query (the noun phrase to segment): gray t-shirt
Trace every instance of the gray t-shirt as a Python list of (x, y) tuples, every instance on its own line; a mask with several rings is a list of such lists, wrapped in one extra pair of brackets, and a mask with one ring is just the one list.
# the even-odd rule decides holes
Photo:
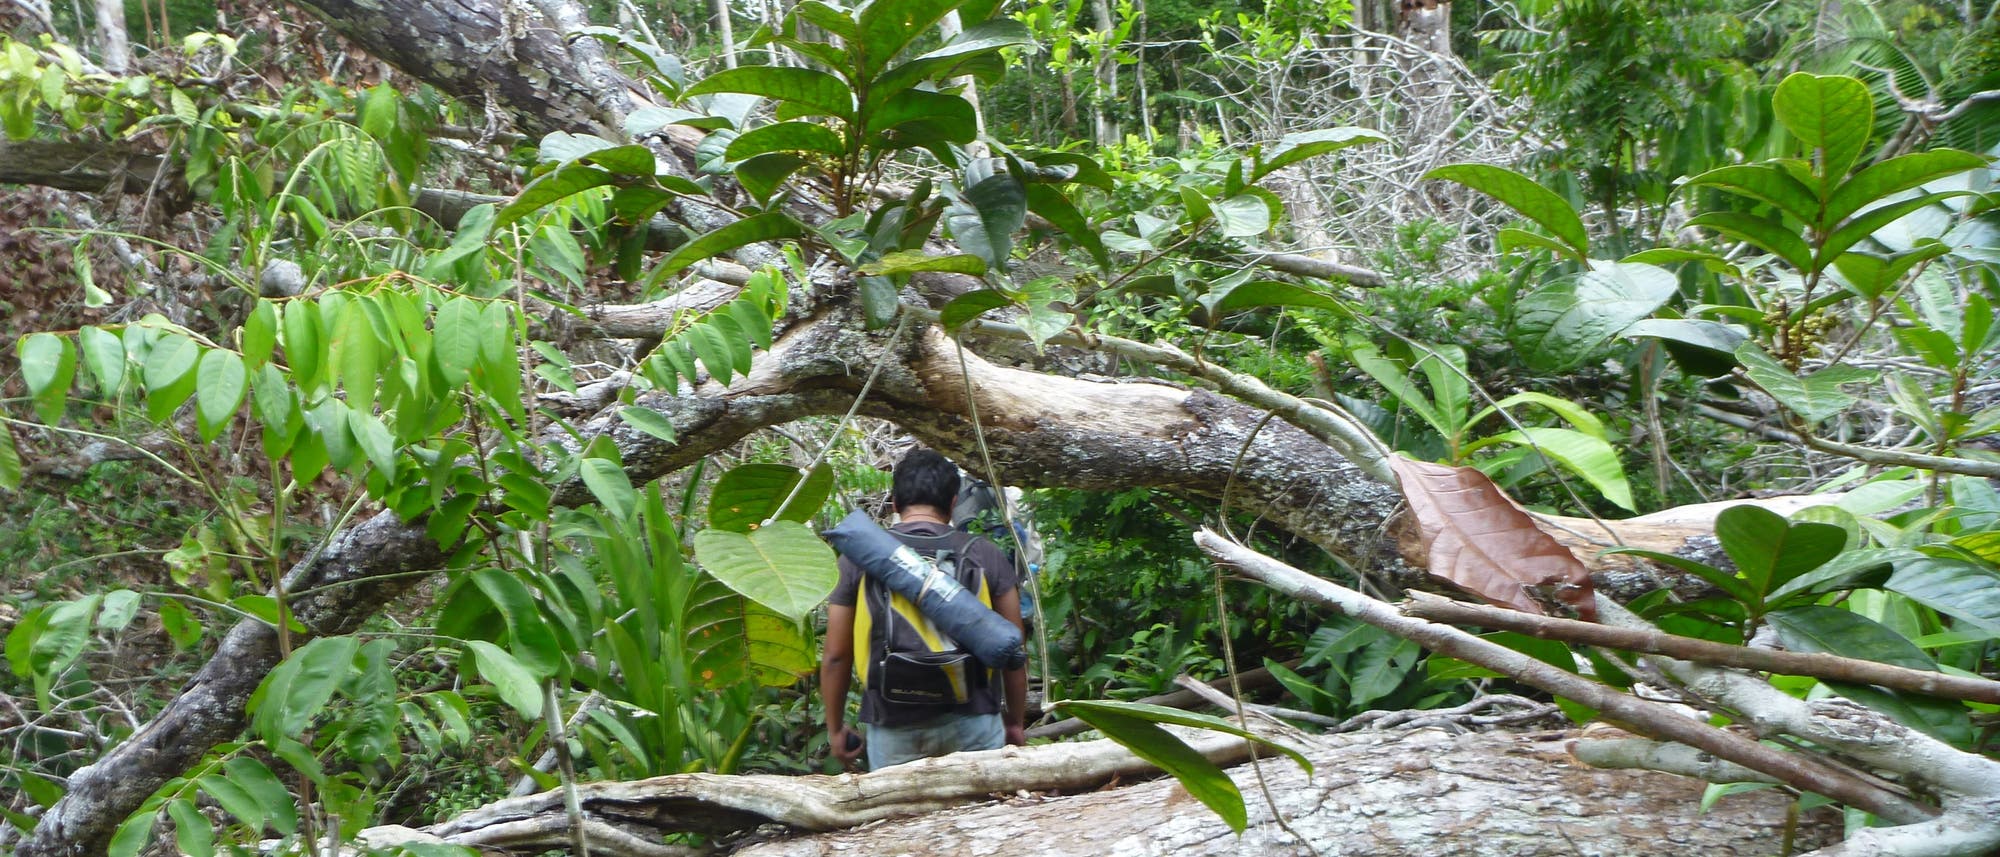
[[(977, 595), (983, 583), (992, 603), (1018, 587), (1017, 572), (1001, 550), (985, 538), (963, 534), (946, 525), (928, 522), (907, 522), (889, 529), (920, 554), (932, 558), (942, 548), (954, 548), (958, 581)], [(948, 712), (983, 714), (1003, 712), (1001, 682), (997, 671), (988, 671), (984, 682), (970, 690), (968, 702), (961, 705), (917, 705), (889, 702), (875, 689), (864, 686), (860, 722), (885, 726), (904, 726)], [(855, 654), (857, 662), (875, 663), (883, 652), (882, 617), (887, 615), (889, 594), (885, 587), (871, 585), (865, 588), (869, 598), (866, 625), (857, 607)], [(839, 561), (839, 581), (828, 600), (833, 605), (856, 607), (862, 590), (863, 572), (844, 557)], [(915, 633), (905, 627), (898, 627), (898, 633)]]

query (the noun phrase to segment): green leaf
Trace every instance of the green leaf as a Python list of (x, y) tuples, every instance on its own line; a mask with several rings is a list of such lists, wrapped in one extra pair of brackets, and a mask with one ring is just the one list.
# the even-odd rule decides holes
[(1012, 235), (1025, 224), (1027, 210), (1025, 189), (1010, 172), (977, 166), (967, 170), (967, 178), (973, 183), (955, 198), (954, 204), (943, 213), (946, 225), (961, 248), (985, 261), (991, 270), (1004, 271), (1008, 268), (1012, 245)]
[(1837, 258), (1859, 242), (1870, 237), (1893, 222), (1948, 197), (1964, 195), (1963, 191), (1921, 196), (1886, 204), (1863, 213), (1836, 229), (1825, 240), (1815, 255), (1815, 262), (1821, 264)]
[(747, 679), (767, 687), (789, 687), (818, 666), (813, 638), (798, 624), (739, 594), (710, 577), (704, 576), (691, 596), (685, 627), (691, 670), (704, 687), (719, 689), (735, 687)]
[(1987, 638), (2000, 638), (2000, 574), (1971, 561), (1951, 558), (1925, 556), (1898, 562), (1884, 588), (1904, 595), (1934, 610), (1973, 626)]
[(627, 406), (619, 409), (618, 414), (620, 420), (643, 432), (660, 440), (671, 443), (675, 440), (676, 434), (672, 422), (659, 412), (636, 406)]
[(1746, 241), (1766, 252), (1776, 255), (1800, 272), (1812, 270), (1812, 251), (1800, 235), (1777, 220), (1749, 213), (1724, 211), (1705, 213), (1690, 219), (1687, 226), (1706, 228), (1733, 239)]
[(1755, 593), (1760, 597), (1795, 578), (1824, 564), (1842, 551), (1846, 544), (1846, 531), (1832, 525), (1819, 523), (1792, 523), (1771, 511), (1751, 505), (1736, 505), (1723, 510), (1716, 518), (1716, 537)]
[(472, 581), (497, 609), (505, 622), (511, 651), (522, 664), (539, 676), (551, 676), (559, 673), (566, 658), (553, 630), (543, 617), (533, 593), (517, 576), (501, 570), (489, 568), (475, 571), (471, 574)]
[(263, 807), (240, 787), (218, 774), (208, 774), (195, 779), (194, 785), (212, 798), (227, 812), (252, 830), (260, 831), (264, 828), (265, 816)]
[(35, 333), (21, 340), (17, 350), (21, 365), (21, 371), (42, 421), (51, 425), (60, 422), (75, 369), (75, 349), (67, 338), (48, 333)]
[(1014, 304), (1013, 300), (1003, 291), (996, 289), (982, 289), (963, 294), (950, 301), (940, 313), (940, 322), (948, 332), (954, 332), (960, 327), (993, 309)]
[(1491, 196), (1547, 230), (1569, 247), (1579, 259), (1588, 255), (1588, 239), (1584, 225), (1572, 207), (1558, 195), (1517, 172), (1496, 166), (1480, 164), (1456, 164), (1434, 169), (1424, 175), (1423, 179), (1442, 179), (1456, 182)]
[(601, 458), (585, 458), (580, 464), (580, 475), (586, 485), (610, 514), (621, 520), (629, 520), (636, 510), (638, 497), (623, 469), (617, 462)]
[(1388, 137), (1371, 129), (1349, 126), (1331, 128), (1285, 135), (1266, 157), (1260, 158), (1248, 179), (1251, 184), (1272, 173), (1307, 159), (1362, 144), (1390, 142)]
[(1173, 776), (1193, 796), (1214, 812), (1235, 832), (1241, 833), (1247, 825), (1247, 810), (1239, 789), (1226, 773), (1181, 740), (1158, 726), (1156, 722), (1179, 722), (1175, 720), (1158, 720), (1150, 705), (1141, 710), (1102, 702), (1092, 703), (1072, 700), (1060, 703), (1059, 707), (1087, 723), (1135, 754)]
[(767, 204), (779, 187), (797, 171), (811, 163), (810, 159), (791, 152), (772, 152), (747, 159), (736, 167), (735, 174), (739, 183), (761, 204)]
[(141, 372), (147, 389), (147, 408), (149, 417), (157, 422), (166, 420), (195, 390), (194, 370), (199, 360), (200, 348), (193, 340), (180, 334), (170, 333), (163, 335), (148, 356)]
[(1246, 193), (1224, 199), (1213, 204), (1213, 214), (1224, 237), (1238, 238), (1253, 237), (1268, 231), (1272, 224), (1269, 208), (1265, 200), (1258, 196)]
[(802, 237), (807, 231), (799, 222), (782, 213), (773, 212), (752, 216), (726, 225), (696, 238), (681, 247), (658, 267), (647, 279), (650, 286), (700, 261), (754, 243)]
[(655, 106), (647, 106), (631, 112), (625, 120), (624, 129), (627, 134), (635, 138), (650, 134), (670, 124), (679, 124), (706, 130), (729, 127), (733, 124), (726, 118), (707, 115), (679, 108)]
[(796, 622), (824, 600), (832, 590), (838, 576), (835, 555), (829, 547), (801, 523), (781, 520), (746, 534), (711, 528), (698, 533), (694, 538), (695, 555), (705, 569), (729, 587)]
[(604, 168), (617, 175), (645, 178), (652, 178), (659, 170), (658, 158), (646, 145), (628, 144), (593, 151), (583, 156), (581, 160)]
[(590, 189), (615, 183), (618, 179), (612, 172), (598, 168), (574, 164), (566, 164), (531, 181), (517, 196), (498, 211), (493, 222), (493, 229), (503, 227), (558, 201)]
[(276, 345), (278, 318), (276, 305), (270, 301), (259, 299), (240, 332), (240, 342), (242, 358), (247, 367), (254, 369), (268, 361)]
[(553, 163), (566, 164), (594, 152), (615, 147), (616, 143), (594, 135), (558, 131), (546, 134), (539, 142), (537, 160), (542, 163)]
[(1069, 236), (1071, 240), (1088, 252), (1101, 268), (1109, 269), (1110, 264), (1105, 245), (1098, 231), (1061, 190), (1044, 183), (1028, 184), (1025, 190), (1030, 211), (1048, 221)]
[(1785, 406), (1809, 422), (1816, 423), (1841, 412), (1858, 400), (1840, 389), (1842, 385), (1873, 379), (1877, 375), (1874, 371), (1846, 365), (1833, 365), (1801, 378), (1762, 350), (1753, 342), (1747, 342), (1738, 348), (1736, 356), (1750, 379)]
[(265, 819), (282, 834), (289, 835), (296, 831), (297, 823), (296, 803), (291, 793), (263, 762), (249, 755), (237, 755), (224, 762), (224, 770), (229, 781), (258, 804)]
[(856, 270), (861, 274), (879, 276), (891, 276), (922, 272), (943, 272), (958, 273), (976, 277), (983, 276), (987, 270), (986, 263), (977, 256), (965, 254), (938, 256), (928, 254), (921, 250), (905, 250), (887, 254), (876, 261), (864, 265)]
[(1826, 204), (1826, 223), (1838, 223), (1863, 207), (1897, 193), (1911, 189), (1932, 181), (1985, 166), (1985, 159), (1975, 154), (1949, 149), (1942, 149), (1903, 155), (1867, 166), (1837, 187)]
[(1758, 604), (1761, 600), (1758, 592), (1752, 590), (1747, 582), (1737, 574), (1702, 563), (1672, 554), (1635, 548), (1615, 548), (1604, 551), (1604, 555), (1631, 555), (1668, 565), (1688, 573), (1721, 589), (1732, 599), (1742, 604)]
[(1817, 149), (1821, 157), (1821, 175), (1830, 181), (1842, 178), (1864, 152), (1873, 126), (1874, 110), (1873, 98), (1866, 84), (1852, 77), (1827, 76), (1798, 72), (1787, 76), (1778, 86), (1772, 100), (1773, 111), (1777, 119), (1809, 149)]
[(324, 709), (338, 685), (350, 672), (360, 641), (352, 636), (318, 637), (295, 650), (267, 676), (250, 700), (249, 707), (254, 728), (266, 741), (297, 736), (307, 728), (318, 713)]
[(1507, 443), (1533, 447), (1564, 468), (1581, 477), (1607, 499), (1624, 509), (1636, 512), (1636, 505), (1616, 450), (1604, 439), (1568, 429), (1552, 427), (1526, 427), (1484, 439), (1477, 446), (1493, 443)]
[(1537, 292), (1520, 301), (1515, 325), (1527, 361), (1538, 368), (1559, 372), (1572, 368), (1593, 356), (1599, 347), (1637, 321), (1650, 315), (1678, 292), (1678, 279), (1670, 272), (1652, 265), (1600, 262), (1574, 279)]
[(0, 425), (0, 491), (18, 491), (22, 480), (22, 464), (10, 431), (4, 425)]
[(126, 373), (127, 357), (124, 346), (118, 335), (102, 328), (93, 326), (85, 326), (79, 331), (78, 340), (84, 362), (97, 383), (100, 394), (107, 398), (114, 398), (122, 392)]
[[(869, 86), (869, 105), (874, 109), (896, 95), (923, 82), (980, 70), (981, 63), (994, 57), (1002, 48), (1031, 44), (1034, 38), (1024, 24), (1008, 18), (997, 18), (968, 27), (951, 42), (881, 73)], [(891, 57), (882, 56), (871, 49), (870, 56), (884, 62)], [(881, 63), (871, 62), (871, 68), (879, 68)], [(935, 0), (913, 0), (919, 3), (927, 3)]]
[(1283, 306), (1328, 310), (1345, 315), (1350, 311), (1334, 297), (1301, 285), (1273, 280), (1252, 280), (1238, 284), (1216, 287), (1198, 300), (1208, 310), (1212, 321), (1217, 322), (1228, 315), (1253, 308)]
[(292, 301), (284, 306), (281, 316), (285, 356), (294, 382), (303, 390), (309, 391), (317, 386), (324, 351), (317, 305), (306, 301)]
[(190, 799), (184, 797), (167, 801), (166, 808), (175, 825), (175, 840), (179, 853), (185, 857), (211, 857), (215, 854), (213, 829), (208, 819), (202, 815)]
[(1721, 167), (1691, 178), (1685, 183), (1687, 187), (1710, 186), (1771, 204), (1800, 222), (1813, 223), (1818, 220), (1820, 203), (1813, 191), (1785, 170), (1773, 164), (1746, 164)]
[(436, 313), (432, 341), (432, 352), (435, 363), (447, 386), (455, 388), (464, 384), (479, 361), (482, 337), (488, 333), (488, 327), (482, 321), (482, 307), (478, 302), (464, 297), (452, 297), (444, 300)]
[(1676, 361), (1689, 371), (1703, 377), (1715, 377), (1728, 374), (1738, 364), (1733, 353), (1748, 339), (1740, 330), (1718, 322), (1695, 319), (1648, 318), (1639, 320), (1626, 328), (1620, 335), (1626, 338), (1647, 337), (1665, 340)]
[(882, 135), (881, 144), (886, 148), (900, 149), (944, 143), (965, 144), (974, 141), (977, 133), (977, 116), (970, 102), (957, 95), (915, 89), (898, 92), (869, 111), (866, 132), (871, 135)]
[(179, 600), (170, 598), (162, 601), (159, 612), (163, 629), (174, 644), (176, 650), (183, 650), (197, 643), (204, 634), (203, 626)]
[[(781, 464), (753, 463), (734, 467), (720, 477), (711, 491), (708, 509), (709, 526), (716, 529), (742, 533), (753, 532), (772, 516), (802, 478), (799, 468)], [(822, 465), (812, 472), (804, 487), (781, 516), (782, 520), (807, 522), (818, 512), (833, 489), (833, 473)]]
[(1578, 261), (1585, 261), (1574, 250), (1556, 239), (1535, 232), (1513, 227), (1504, 227), (1496, 234), (1498, 248), (1503, 253), (1512, 253), (1525, 249), (1545, 249), (1558, 258), (1566, 258)]
[(840, 9), (818, 0), (805, 0), (793, 8), (792, 15), (848, 42), (854, 41), (858, 34), (857, 24), (847, 11)]
[(776, 152), (809, 152), (838, 157), (845, 153), (845, 143), (839, 134), (820, 124), (802, 121), (794, 121), (765, 125), (743, 133), (730, 143), (725, 151), (725, 157), (732, 161), (740, 161), (759, 155)]
[(472, 659), (481, 677), (498, 691), (500, 698), (530, 722), (539, 722), (543, 713), (543, 695), (541, 687), (541, 678), (503, 649), (489, 642), (473, 640), (466, 643), (473, 655)]
[(779, 101), (789, 102), (835, 117), (850, 119), (854, 113), (854, 100), (850, 88), (838, 78), (824, 72), (809, 69), (767, 66), (745, 66), (715, 73), (697, 83), (684, 93), (687, 97), (726, 92), (756, 95)]
[(197, 373), (197, 412), (199, 433), (204, 442), (213, 442), (234, 417), (244, 398), (248, 385), (248, 375), (240, 356), (230, 351), (214, 349), (201, 356)]
[(347, 412), (349, 432), (370, 464), (385, 477), (392, 476), (397, 472), (396, 460), (397, 442), (380, 417), (371, 412), (351, 409)]
[[(1895, 631), (1865, 616), (1837, 607), (1810, 605), (1774, 612), (1767, 617), (1787, 650), (1805, 653), (1825, 653), (1895, 665), (1916, 670), (1937, 671), (1937, 664), (1911, 641)], [(1962, 745), (1970, 742), (1971, 732), (1966, 709), (1961, 703), (1852, 683), (1825, 681), (1826, 686), (1843, 696), (1884, 713), (1903, 723), (1947, 742)]]
[(849, 49), (858, 61), (856, 71), (859, 78), (867, 78), (884, 68), (911, 42), (925, 35), (948, 14), (963, 4), (964, 0), (877, 0), (864, 6), (857, 17), (856, 38), (850, 41)]

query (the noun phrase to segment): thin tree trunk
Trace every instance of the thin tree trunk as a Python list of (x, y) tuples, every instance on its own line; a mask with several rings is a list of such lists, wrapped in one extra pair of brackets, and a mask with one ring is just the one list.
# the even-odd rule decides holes
[(130, 65), (131, 58), (123, 0), (96, 0), (96, 32), (100, 55), (99, 60), (105, 70), (117, 74), (124, 74)]
[(721, 42), (721, 47), (725, 68), (736, 69), (738, 61), (733, 30), (733, 24), (729, 0), (713, 0), (712, 5)]
[(1116, 47), (1112, 39), (1116, 27), (1108, 0), (1091, 0), (1091, 9), (1096, 27), (1104, 37), (1093, 70), (1096, 86), (1095, 141), (1100, 147), (1115, 145), (1121, 136), (1118, 125), (1112, 116), (1118, 97), (1118, 86), (1115, 57)]

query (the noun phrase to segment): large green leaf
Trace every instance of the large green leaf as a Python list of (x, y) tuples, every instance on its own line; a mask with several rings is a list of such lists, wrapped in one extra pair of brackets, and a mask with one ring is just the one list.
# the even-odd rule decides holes
[(684, 632), (690, 655), (690, 669), (705, 688), (730, 688), (749, 680), (768, 687), (793, 686), (801, 676), (810, 674), (817, 664), (813, 639), (801, 625), (738, 593), (713, 578), (704, 576), (691, 595)]
[(1266, 200), (1256, 194), (1244, 193), (1218, 201), (1213, 206), (1213, 214), (1223, 236), (1234, 238), (1254, 237), (1268, 231), (1272, 224), (1272, 217)]
[(149, 354), (142, 368), (142, 377), (147, 389), (147, 409), (149, 417), (156, 421), (165, 421), (194, 391), (194, 370), (199, 360), (200, 346), (191, 339), (175, 332), (162, 335)]
[(832, 75), (812, 69), (766, 66), (746, 66), (715, 73), (697, 83), (685, 92), (688, 97), (716, 93), (743, 93), (801, 105), (817, 112), (845, 119), (851, 118), (855, 112), (853, 95), (847, 84)]
[(1527, 427), (1495, 435), (1467, 447), (1466, 452), (1489, 444), (1504, 443), (1531, 447), (1546, 455), (1561, 467), (1581, 477), (1607, 499), (1624, 509), (1636, 511), (1636, 504), (1616, 451), (1606, 440), (1570, 429), (1554, 427)]
[(102, 328), (93, 326), (85, 326), (79, 331), (78, 342), (84, 362), (97, 382), (99, 394), (107, 398), (115, 398), (123, 389), (127, 366), (127, 357), (124, 346), (118, 335)]
[(1101, 268), (1108, 269), (1110, 264), (1106, 249), (1098, 231), (1061, 190), (1047, 183), (1030, 183), (1026, 188), (1029, 210), (1062, 230), (1074, 242), (1088, 252)]
[(730, 143), (724, 153), (730, 161), (742, 161), (758, 155), (776, 152), (807, 152), (839, 157), (845, 150), (845, 144), (840, 135), (827, 127), (813, 122), (793, 121), (765, 125), (743, 133)]
[(1775, 219), (1749, 213), (1724, 211), (1704, 213), (1688, 220), (1687, 226), (1709, 229), (1733, 239), (1745, 241), (1765, 251), (1776, 255), (1799, 271), (1811, 270), (1813, 253), (1803, 238), (1797, 232)]
[(524, 666), (539, 675), (555, 675), (561, 671), (565, 657), (554, 631), (545, 619), (533, 593), (517, 576), (501, 570), (488, 568), (472, 572), (472, 581), (498, 611), (505, 622), (511, 651)]
[(1862, 240), (1867, 239), (1893, 222), (1946, 198), (1965, 194), (1963, 190), (1915, 197), (1886, 204), (1866, 211), (1840, 226), (1828, 235), (1815, 255), (1815, 261), (1822, 264), (1837, 258)]
[(655, 283), (705, 259), (754, 243), (802, 237), (807, 230), (797, 221), (785, 214), (772, 212), (757, 215), (733, 222), (696, 238), (680, 248), (649, 276), (649, 283)]
[(1218, 322), (1230, 314), (1254, 308), (1284, 306), (1325, 310), (1345, 314), (1349, 312), (1339, 300), (1327, 294), (1296, 284), (1271, 280), (1251, 280), (1245, 282), (1216, 287), (1201, 297), (1198, 301), (1209, 311), (1211, 322)]
[[(1810, 605), (1774, 612), (1767, 617), (1787, 650), (1806, 653), (1828, 653), (1846, 657), (1874, 661), (1917, 670), (1937, 671), (1936, 663), (1910, 640), (1878, 622), (1846, 609), (1819, 605)], [(1971, 731), (1966, 708), (1958, 702), (1851, 683), (1828, 681), (1824, 683), (1837, 693), (1949, 743), (1963, 745), (1970, 741)]]
[(297, 649), (268, 674), (249, 702), (253, 726), (266, 741), (298, 736), (327, 704), (338, 685), (350, 672), (361, 641), (352, 636), (319, 637)]
[(1972, 626), (1981, 634), (1991, 638), (2000, 638), (2000, 575), (1978, 563), (1954, 558), (1924, 556), (1899, 562), (1885, 586), (1939, 612)]
[[(924, 81), (948, 77), (962, 72), (979, 70), (981, 59), (995, 54), (1003, 48), (1032, 43), (1033, 38), (1024, 24), (1002, 17), (968, 27), (951, 42), (881, 73), (870, 86), (868, 99), (872, 109)], [(935, 2), (939, 0), (914, 0), (920, 3)]]
[(1941, 149), (1904, 155), (1873, 164), (1859, 171), (1835, 190), (1826, 205), (1826, 223), (1837, 223), (1865, 206), (1894, 194), (1917, 187), (1931, 181), (1985, 166), (1985, 159), (1975, 154), (1949, 149)]
[(822, 602), (832, 590), (838, 576), (835, 553), (802, 523), (780, 520), (747, 534), (711, 528), (696, 534), (694, 544), (697, 559), (707, 571), (729, 587), (796, 622)]
[(1873, 124), (1874, 110), (1873, 98), (1866, 84), (1852, 77), (1819, 75), (1798, 71), (1785, 78), (1778, 86), (1772, 100), (1773, 111), (1779, 121), (1809, 149), (1817, 149), (1821, 156), (1821, 174), (1830, 181), (1844, 176), (1865, 150)]
[(1006, 292), (996, 289), (981, 289), (960, 295), (949, 302), (940, 313), (940, 323), (948, 332), (953, 331), (983, 314), (996, 308), (1016, 304)]
[(493, 224), (494, 228), (505, 226), (531, 214), (547, 205), (589, 189), (614, 183), (617, 179), (613, 173), (603, 169), (573, 164), (566, 164), (531, 181), (519, 194), (496, 213)]
[(787, 179), (802, 168), (812, 163), (807, 157), (791, 152), (774, 152), (752, 157), (737, 166), (735, 172), (738, 182), (761, 204), (768, 204), (771, 198)]
[(236, 353), (215, 348), (202, 356), (197, 371), (197, 420), (199, 433), (204, 442), (212, 442), (230, 422), (244, 398), (248, 385), (248, 376), (242, 360)]
[(1678, 279), (1671, 272), (1653, 265), (1600, 262), (1574, 279), (1536, 292), (1520, 302), (1515, 328), (1530, 366), (1553, 371), (1568, 370), (1593, 356), (1599, 347), (1666, 303), (1678, 291)]
[(1521, 174), (1502, 167), (1482, 164), (1455, 164), (1434, 169), (1424, 175), (1423, 179), (1442, 179), (1456, 182), (1491, 196), (1552, 233), (1569, 248), (1573, 257), (1580, 260), (1588, 256), (1588, 239), (1585, 227), (1573, 208), (1563, 198)]
[(941, 141), (960, 144), (970, 143), (977, 135), (977, 117), (972, 105), (961, 96), (914, 89), (896, 93), (871, 110), (867, 118), (869, 134), (880, 134), (906, 124), (923, 123), (922, 129), (885, 142), (895, 149), (926, 144), (930, 141), (914, 139), (918, 136), (927, 135)]
[[(740, 533), (753, 532), (776, 513), (780, 504), (790, 495), (802, 475), (799, 468), (787, 465), (753, 462), (733, 468), (720, 477), (711, 491), (708, 510), (709, 527)], [(833, 489), (833, 473), (828, 467), (822, 466), (812, 471), (798, 495), (785, 510), (780, 520), (807, 522), (818, 512)]]
[(1748, 377), (1781, 403), (1809, 422), (1818, 422), (1839, 413), (1857, 400), (1841, 390), (1842, 385), (1873, 379), (1876, 374), (1873, 370), (1838, 364), (1801, 377), (1767, 354), (1753, 342), (1745, 342), (1736, 352), (1737, 359), (1744, 367)]
[(857, 70), (865, 78), (882, 69), (905, 47), (925, 34), (948, 14), (963, 4), (964, 0), (876, 0), (864, 6), (857, 17), (857, 38), (848, 46), (860, 61)]
[(1819, 567), (1840, 553), (1846, 543), (1846, 532), (1839, 527), (1821, 523), (1791, 523), (1775, 513), (1757, 506), (1737, 505), (1725, 509), (1716, 518), (1716, 537), (1751, 587), (1760, 597), (1799, 576)]
[(1771, 204), (1802, 223), (1815, 223), (1818, 218), (1820, 203), (1813, 191), (1788, 172), (1774, 164), (1745, 164), (1720, 167), (1689, 179), (1685, 186), (1713, 186), (1727, 191)]
[(43, 421), (52, 425), (60, 421), (75, 369), (75, 349), (66, 337), (48, 333), (35, 333), (21, 340), (18, 349), (22, 375)]
[(437, 368), (448, 386), (455, 388), (465, 383), (474, 367), (478, 364), (482, 337), (493, 332), (483, 322), (482, 306), (467, 297), (444, 297), (434, 320), (432, 352)]
[(604, 507), (606, 511), (620, 520), (629, 520), (637, 508), (638, 496), (625, 472), (617, 462), (602, 458), (586, 458), (580, 464), (580, 475), (586, 485)]
[(1388, 137), (1372, 129), (1350, 126), (1337, 127), (1284, 135), (1265, 157), (1259, 158), (1247, 181), (1253, 184), (1271, 173), (1312, 157), (1330, 153), (1356, 145), (1389, 141)]
[(22, 463), (13, 441), (11, 433), (6, 427), (0, 425), (0, 491), (15, 491), (19, 489), (22, 478)]
[(502, 700), (512, 707), (525, 719), (531, 722), (540, 720), (544, 709), (540, 677), (502, 648), (486, 641), (475, 640), (467, 642), (480, 676), (495, 688)]
[(1026, 191), (1020, 183), (1009, 171), (992, 169), (989, 162), (980, 162), (968, 170), (969, 187), (957, 195), (953, 205), (945, 211), (944, 219), (954, 238), (962, 249), (984, 260), (991, 270), (1007, 270), (1012, 246), (1012, 235), (1025, 224), (1027, 209)]

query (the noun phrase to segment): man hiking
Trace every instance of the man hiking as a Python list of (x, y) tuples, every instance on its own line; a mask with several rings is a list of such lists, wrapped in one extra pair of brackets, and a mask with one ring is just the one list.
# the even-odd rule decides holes
[[(1026, 667), (991, 671), (961, 652), (903, 597), (869, 581), (857, 565), (842, 557), (839, 582), (829, 598), (827, 639), (822, 654), (820, 675), (829, 745), (834, 757), (851, 769), (865, 748), (870, 770), (957, 751), (990, 749), (1025, 743)], [(920, 447), (908, 453), (894, 469), (891, 498), (900, 522), (890, 529), (895, 538), (947, 572), (1017, 629), (1021, 624), (1017, 572), (1002, 551), (986, 539), (952, 529), (949, 514), (961, 480), (956, 466), (935, 451)], [(859, 721), (867, 725), (865, 741), (848, 728), (846, 700), (851, 678), (858, 673), (864, 681)]]

